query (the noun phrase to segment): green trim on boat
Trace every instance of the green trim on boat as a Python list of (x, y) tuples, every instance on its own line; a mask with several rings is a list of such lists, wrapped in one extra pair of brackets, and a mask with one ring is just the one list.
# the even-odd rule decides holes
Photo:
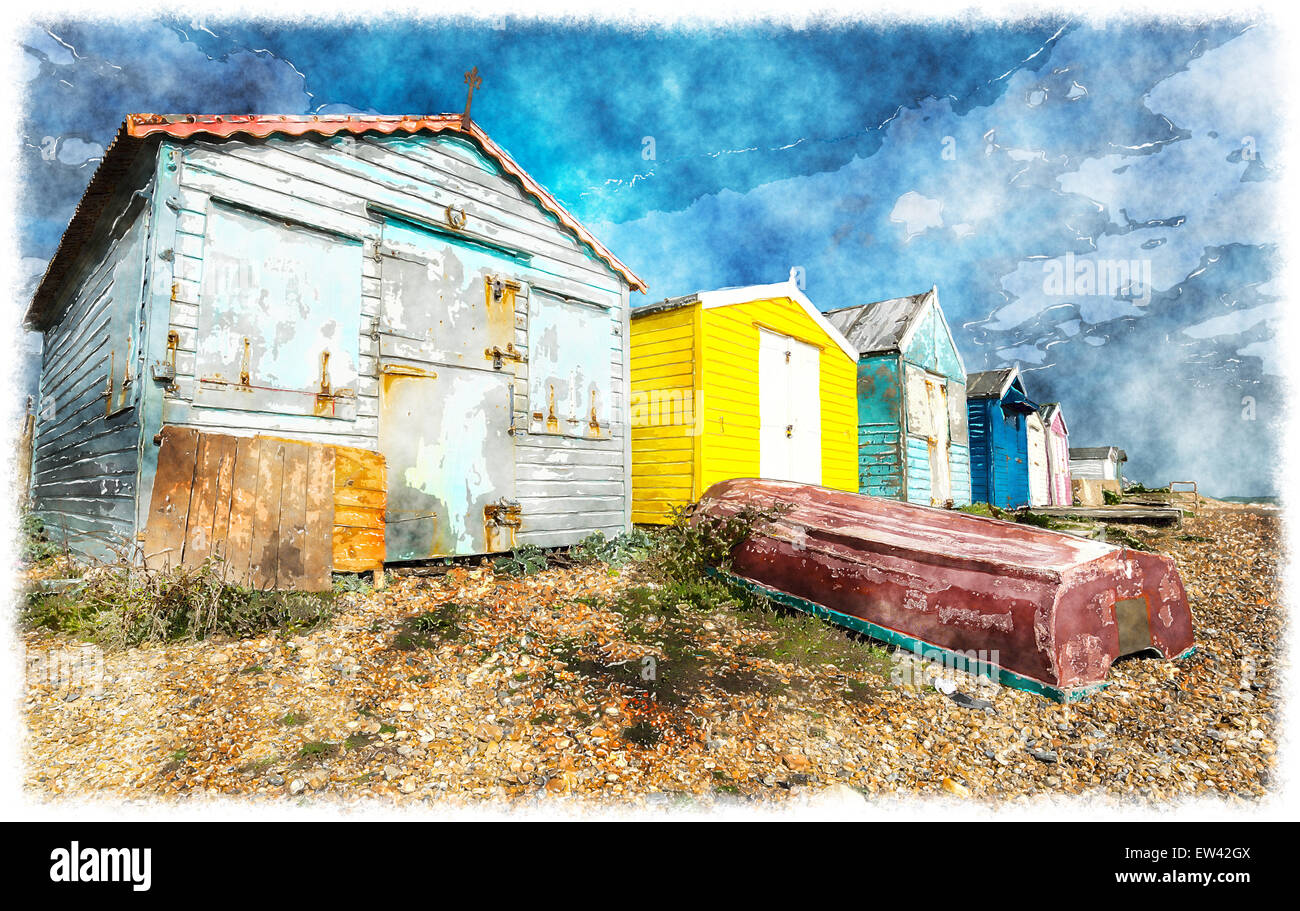
[(848, 628), (883, 642), (907, 649), (926, 660), (940, 659), (945, 664), (972, 674), (988, 677), (1003, 685), (1037, 694), (1061, 703), (1077, 702), (1107, 687), (1107, 682), (1066, 689), (1049, 685), (985, 661), (972, 662), (964, 653), (941, 647), (856, 617), (827, 608), (821, 605), (728, 572), (727, 577), (747, 588), (763, 595), (776, 602)]

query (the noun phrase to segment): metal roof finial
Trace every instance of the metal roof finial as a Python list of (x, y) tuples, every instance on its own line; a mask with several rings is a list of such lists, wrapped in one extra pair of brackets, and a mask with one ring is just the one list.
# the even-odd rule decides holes
[(466, 105), (462, 119), (462, 128), (468, 128), (471, 121), (471, 107), (474, 90), (481, 85), (482, 80), (478, 73), (477, 67), (475, 66), (464, 74), (464, 80), (468, 87), (468, 92)]

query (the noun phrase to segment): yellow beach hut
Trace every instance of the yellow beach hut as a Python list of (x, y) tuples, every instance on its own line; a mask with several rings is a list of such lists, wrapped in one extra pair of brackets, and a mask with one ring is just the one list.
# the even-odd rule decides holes
[(639, 523), (669, 523), (672, 509), (695, 501), (712, 483), (741, 476), (801, 481), (847, 491), (858, 490), (855, 384), (857, 352), (801, 291), (792, 277), (788, 282), (699, 292), (640, 307), (631, 313), (631, 372), (632, 520)]

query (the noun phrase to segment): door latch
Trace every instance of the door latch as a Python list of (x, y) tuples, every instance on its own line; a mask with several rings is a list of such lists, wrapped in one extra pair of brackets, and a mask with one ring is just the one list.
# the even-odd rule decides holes
[(485, 350), (485, 358), (492, 359), (494, 369), (499, 370), (503, 368), (503, 362), (507, 359), (521, 363), (526, 361), (525, 356), (518, 352), (514, 347), (512, 343), (508, 343), (504, 351), (498, 346), (494, 346)]
[[(483, 512), (485, 545), (488, 551), (512, 549), (516, 546), (516, 532), (522, 528), (522, 509), (519, 503), (503, 497), (496, 502), (485, 505)], [(507, 532), (503, 540), (500, 536), (502, 528)]]
[(497, 502), (487, 504), (484, 508), (484, 519), (487, 524), (518, 529), (522, 526), (522, 506), (516, 501), (512, 501), (502, 497)]
[(176, 360), (179, 343), (179, 334), (174, 330), (170, 330), (167, 336), (167, 346), (165, 358), (162, 362), (155, 362), (151, 367), (151, 373), (154, 380), (162, 384), (166, 393), (175, 394), (178, 388), (176, 380)]
[(485, 302), (489, 309), (494, 305), (502, 305), (507, 311), (513, 311), (515, 307), (516, 297), (522, 286), (519, 282), (494, 276), (485, 276)]

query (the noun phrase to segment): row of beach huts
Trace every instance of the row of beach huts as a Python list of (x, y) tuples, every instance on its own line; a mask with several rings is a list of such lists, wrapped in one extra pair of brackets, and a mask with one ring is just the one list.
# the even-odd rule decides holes
[(639, 308), (632, 312), (631, 358), (634, 521), (660, 523), (719, 480), (751, 476), (803, 482), (922, 504), (952, 507), (984, 502), (1003, 508), (1074, 505), (1076, 487), (1083, 499), (1100, 501), (1104, 487), (1120, 491), (1125, 453), (1115, 447), (1071, 448), (1061, 403), (1038, 404), (1029, 396), (1022, 373), (1013, 367), (968, 374), (934, 288), (919, 294), (821, 311), (803, 294), (792, 271), (790, 281), (778, 284), (706, 291)]
[(103, 157), (28, 307), (25, 324), (45, 337), (30, 467), (30, 504), (56, 539), (90, 558), (132, 552), (151, 564), (194, 564), (220, 556), (230, 578), (262, 588), (327, 587), (330, 572), (377, 569), (388, 563), (574, 543), (596, 531), (615, 535), (637, 522), (660, 522), (718, 480), (754, 476), (790, 479), (931, 505), (989, 502), (1000, 507), (1071, 502), (1071, 476), (1118, 479), (1119, 450), (1070, 451), (1061, 406), (1036, 404), (1015, 368), (968, 375), (933, 288), (914, 296), (818, 311), (795, 282), (702, 292), (633, 309), (630, 297), (647, 286), (467, 115), (128, 115)]

